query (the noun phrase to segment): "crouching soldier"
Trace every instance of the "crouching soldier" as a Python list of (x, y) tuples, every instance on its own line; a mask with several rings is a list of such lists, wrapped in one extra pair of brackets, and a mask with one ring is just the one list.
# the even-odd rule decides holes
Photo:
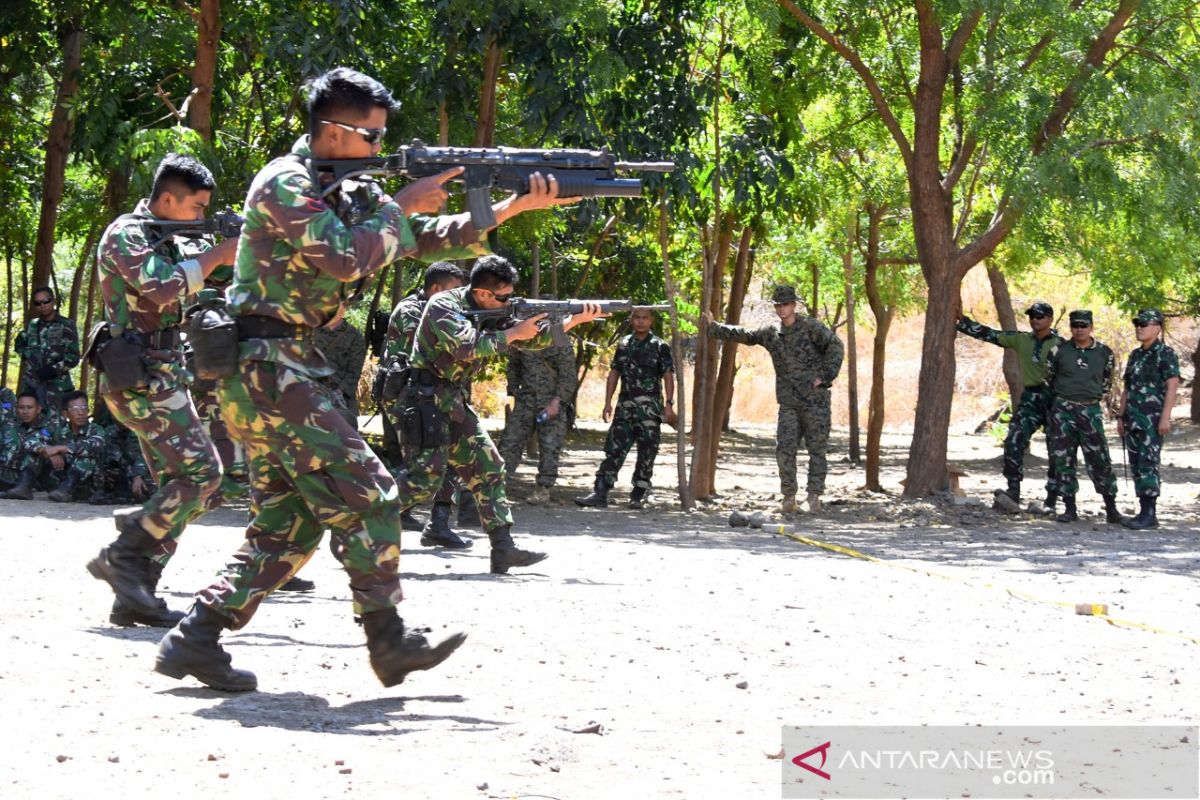
[(39, 456), (43, 448), (51, 442), (51, 431), (42, 418), (42, 408), (37, 396), (31, 389), (20, 393), (17, 400), (15, 424), (6, 427), (0, 447), (0, 485), (7, 486), (8, 490), (0, 493), (0, 498), (11, 499), (31, 499), (40, 466)]

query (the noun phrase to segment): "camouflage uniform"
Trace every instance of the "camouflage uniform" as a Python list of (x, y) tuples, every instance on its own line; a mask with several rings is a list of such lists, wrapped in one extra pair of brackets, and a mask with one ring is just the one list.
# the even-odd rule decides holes
[(63, 457), (65, 467), (61, 470), (54, 470), (49, 460), (44, 458), (43, 473), (40, 477), (45, 488), (54, 489), (64, 482), (72, 472), (75, 476), (75, 496), (89, 496), (94, 489), (105, 453), (106, 437), (104, 428), (91, 420), (77, 432), (65, 418), (52, 432), (48, 444), (52, 446), (65, 445), (70, 449)]
[(620, 339), (611, 367), (620, 376), (621, 386), (612, 422), (606, 437), (605, 456), (596, 475), (610, 489), (616, 484), (618, 473), (635, 441), (638, 449), (633, 478), (633, 487), (649, 490), (660, 441), (660, 431), (664, 413), (662, 382), (664, 376), (675, 370), (669, 344), (649, 332), (642, 340), (632, 333)]
[[(1033, 333), (1020, 331), (998, 331), (963, 316), (957, 326), (957, 330), (973, 338), (1014, 351), (1017, 356), (1024, 387), (1017, 405), (1012, 412), (1004, 444), (1003, 475), (1009, 481), (1023, 481), (1023, 459), (1034, 433), (1040, 429), (1048, 432), (1052, 395), (1044, 383), (1047, 356), (1052, 347), (1065, 341), (1052, 329), (1044, 339), (1038, 339)], [(1058, 486), (1053, 459), (1048, 464), (1046, 493), (1058, 493)]]
[(41, 449), (50, 443), (53, 431), (41, 418), (30, 425), (17, 421), (3, 429), (3, 437), (0, 441), (0, 483), (11, 484), (15, 483), (24, 469), (37, 464)]
[(15, 346), (16, 352), (22, 357), (24, 370), (20, 390), (35, 392), (43, 406), (57, 410), (61, 407), (61, 396), (75, 389), (70, 371), (81, 359), (78, 333), (75, 323), (69, 318), (57, 313), (48, 323), (37, 316), (31, 319), (26, 329), (17, 336)]
[(141, 477), (150, 493), (155, 491), (155, 483), (148, 467), (136, 436), (133, 432), (110, 419), (107, 424), (99, 422), (104, 435), (104, 445), (95, 482), (95, 491), (89, 499), (91, 504), (121, 505), (139, 501), (133, 496), (132, 485), (134, 477)]
[(307, 135), (298, 141), (291, 154), (274, 160), (258, 173), (248, 192), (233, 284), (227, 292), (229, 307), (240, 323), (258, 325), (262, 334), (242, 337), (238, 372), (220, 381), (218, 392), (230, 433), (244, 445), (249, 460), (253, 517), (245, 541), (221, 577), (197, 595), (198, 602), (227, 618), (232, 629), (246, 625), (264, 597), (288, 580), (313, 556), (327, 528), (332, 531), (334, 551), (349, 575), (354, 608), (357, 615), (392, 608), (401, 598), (398, 569), (400, 523), (395, 480), (338, 410), (319, 381), (333, 372), (313, 342), (312, 331), (343, 314), (345, 304), (361, 293), (369, 276), (400, 258), (418, 256), (464, 258), (487, 251), (473, 225), (458, 219), (407, 217), (395, 201), (382, 202), (376, 184), (363, 182), (355, 198), (339, 192), (327, 203), (307, 163), (310, 153)]
[[(826, 453), (831, 423), (831, 385), (839, 373), (844, 353), (843, 343), (828, 327), (812, 317), (798, 316), (794, 324), (787, 328), (777, 322), (755, 330), (713, 322), (708, 325), (709, 334), (719, 340), (730, 340), (745, 344), (763, 346), (771, 356), (776, 376), (776, 395), (779, 405), (776, 453), (783, 496), (788, 497), (797, 494), (798, 486), (796, 459), (801, 439), (806, 443), (809, 456), (807, 493), (819, 495), (824, 492), (827, 469)], [(817, 388), (812, 385), (814, 380), (821, 381)]]
[(1082, 449), (1088, 473), (1098, 493), (1106, 497), (1116, 496), (1117, 488), (1103, 426), (1102, 398), (1111, 391), (1115, 362), (1112, 350), (1095, 339), (1089, 348), (1080, 348), (1070, 339), (1052, 347), (1047, 357), (1045, 384), (1054, 395), (1050, 417), (1049, 440), (1060, 493), (1063, 497), (1073, 499), (1078, 492), (1079, 484), (1076, 473), (1075, 452), (1077, 447)]
[(1168, 379), (1181, 377), (1178, 358), (1174, 350), (1160, 340), (1148, 348), (1139, 347), (1130, 353), (1124, 373), (1125, 388), (1128, 393), (1125, 418), (1125, 437), (1130, 469), (1133, 473), (1135, 491), (1138, 497), (1157, 497), (1160, 493), (1159, 467), (1163, 437), (1157, 428), (1161, 420)]
[(359, 413), (358, 386), (367, 352), (366, 338), (352, 325), (344, 321), (336, 329), (320, 328), (315, 333), (315, 343), (333, 370), (332, 374), (321, 381), (330, 392), (334, 405), (352, 427), (357, 429)]
[(202, 270), (194, 256), (211, 248), (209, 240), (168, 237), (151, 250), (144, 221), (156, 219), (143, 198), (132, 214), (121, 216), (108, 227), (98, 247), (98, 273), (105, 317), (111, 331), (129, 330), (160, 337), (160, 342), (144, 351), (149, 374), (147, 385), (124, 391), (110, 391), (106, 375), (100, 374), (100, 391), (115, 421), (137, 434), (147, 464), (159, 478), (159, 489), (144, 503), (135, 520), (159, 544), (150, 556), (162, 566), (168, 562), (187, 523), (219, 502), (220, 460), (189, 395), (182, 350), (170, 341), (181, 322), (185, 299), (203, 286)]
[[(578, 383), (574, 351), (570, 346), (549, 347), (540, 351), (510, 350), (507, 373), (507, 393), (516, 399), (502, 436), (500, 448), (508, 474), (514, 474), (519, 466), (528, 437), (536, 429), (539, 446), (537, 485), (549, 488), (557, 481), (559, 456), (569, 427), (570, 408)], [(535, 417), (555, 398), (561, 401), (558, 415), (538, 425)]]
[(16, 418), (16, 410), (17, 398), (14, 392), (6, 387), (0, 387), (0, 431), (4, 430), (10, 425), (15, 424)]

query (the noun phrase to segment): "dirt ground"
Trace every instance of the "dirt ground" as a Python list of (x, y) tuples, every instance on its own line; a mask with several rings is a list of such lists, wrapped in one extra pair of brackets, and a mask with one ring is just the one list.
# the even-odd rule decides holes
[[(83, 564), (113, 535), (109, 508), (0, 500), (1, 580), (10, 599), (0, 607), (0, 685), (7, 736), (0, 750), (0, 798), (205, 797), (314, 798), (392, 796), (423, 798), (779, 797), (782, 724), (1002, 724), (1196, 722), (1200, 665), (1199, 602), (1200, 430), (1183, 421), (1167, 446), (1162, 530), (1137, 533), (1099, 522), (1100, 502), (1086, 483), (1079, 500), (1088, 520), (1071, 526), (992, 512), (989, 491), (999, 485), (1000, 448), (990, 436), (954, 436), (951, 460), (967, 469), (965, 505), (943, 498), (912, 503), (898, 499), (908, 437), (888, 437), (884, 496), (860, 492), (861, 472), (846, 462), (844, 431), (836, 443), (826, 512), (790, 521), (788, 530), (879, 558), (872, 562), (725, 522), (730, 507), (772, 509), (777, 488), (772, 429), (742, 429), (726, 438), (720, 473), (721, 498), (691, 514), (678, 511), (665, 489), (652, 508), (637, 513), (624, 507), (631, 462), (610, 510), (577, 510), (569, 500), (590, 484), (602, 432), (590, 424), (573, 440), (551, 507), (517, 506), (518, 538), (552, 554), (542, 566), (503, 578), (487, 574), (486, 545), (455, 555), (424, 549), (406, 534), (403, 617), (438, 634), (465, 629), (470, 639), (447, 663), (387, 691), (372, 676), (339, 566), (323, 551), (305, 569), (317, 592), (270, 598), (247, 629), (224, 637), (235, 664), (259, 674), (259, 692), (230, 696), (150, 671), (160, 630), (114, 628), (107, 623), (109, 589), (86, 574)], [(211, 513), (187, 533), (162, 587), (171, 604), (181, 608), (239, 543), (244, 508)], [(1135, 627), (1074, 614), (1075, 603), (1107, 603), (1112, 617), (1146, 626)], [(656, 472), (662, 484), (674, 486), (674, 441), (667, 436)], [(1031, 474), (1044, 474), (1044, 446), (1036, 441)], [(526, 465), (515, 493), (518, 500), (533, 484)], [(1132, 510), (1132, 493), (1122, 483), (1122, 506)]]

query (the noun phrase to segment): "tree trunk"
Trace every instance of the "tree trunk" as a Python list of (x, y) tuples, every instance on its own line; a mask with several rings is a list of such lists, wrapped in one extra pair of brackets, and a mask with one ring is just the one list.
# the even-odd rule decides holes
[(531, 251), (532, 273), (530, 295), (534, 298), (540, 297), (541, 291), (541, 273), (540, 250), (539, 242), (535, 239), (531, 245)]
[[(728, 341), (721, 343), (719, 364), (714, 391), (713, 412), (710, 416), (713, 422), (709, 455), (710, 484), (715, 484), (715, 467), (718, 455), (720, 436), (727, 426), (733, 395), (733, 384), (736, 368), (737, 342)], [(739, 325), (750, 275), (751, 250), (754, 236), (754, 225), (746, 225), (742, 230), (739, 241), (729, 298), (724, 319), (728, 324)]]
[(36, 287), (50, 285), (58, 208), (64, 190), (66, 165), (71, 149), (74, 120), (70, 107), (78, 89), (77, 74), (81, 61), (82, 30), (80, 20), (74, 17), (64, 24), (60, 37), (63, 58), (62, 71), (47, 137), (41, 208), (34, 257), (33, 282)]
[(866, 473), (865, 488), (870, 491), (883, 492), (880, 478), (881, 456), (881, 440), (886, 414), (885, 373), (887, 336), (894, 316), (894, 308), (883, 307), (881, 302), (880, 309), (875, 315), (876, 328), (873, 340), (872, 367), (872, 379), (868, 417), (866, 456)]
[(192, 74), (192, 92), (189, 105), (189, 124), (206, 142), (212, 140), (212, 104), (219, 42), (221, 33), (220, 0), (200, 0), (199, 6), (197, 40), (194, 68)]
[(1192, 361), (1194, 369), (1194, 375), (1192, 385), (1192, 393), (1190, 411), (1190, 417), (1193, 422), (1200, 423), (1200, 387), (1197, 385), (1200, 380), (1200, 341), (1198, 341), (1192, 353)]
[(669, 250), (668, 215), (665, 193), (660, 196), (658, 237), (663, 263), (664, 280), (668, 304), (671, 333), (671, 347), (675, 368), (676, 391), (675, 402), (677, 416), (676, 427), (676, 446), (678, 489), (681, 506), (685, 510), (690, 510), (695, 506), (688, 479), (686, 449), (686, 402), (683, 351), (676, 300), (677, 295), (671, 269)]
[(473, 143), (476, 147), (493, 147), (496, 116), (496, 92), (503, 54), (497, 37), (492, 35), (485, 46), (483, 66), (483, 75), (480, 90), (476, 131)]
[[(721, 416), (716, 395), (719, 348), (705, 333), (704, 349), (697, 351), (697, 373), (703, 377), (697, 377), (697, 394), (703, 392), (693, 425), (696, 436), (694, 444), (692, 471), (692, 488), (697, 499), (709, 498), (715, 492), (715, 466), (721, 432)], [(707, 283), (702, 300), (702, 309), (708, 310), (715, 318), (721, 315), (721, 297), (725, 271), (731, 250), (735, 219), (732, 212), (727, 212), (719, 218), (715, 246), (711, 253), (711, 264), (705, 275)]]
[[(87, 301), (84, 326), (82, 334), (85, 338), (90, 333), (95, 321), (97, 283), (98, 279), (98, 260), (94, 257), (89, 261)], [(79, 386), (83, 391), (87, 392), (90, 368), (90, 362), (85, 358), (80, 361), (80, 379)]]
[[(1006, 280), (1002, 272), (988, 262), (986, 269), (1001, 329), (1006, 330), (1017, 330), (1017, 322)], [(1024, 389), (1023, 379), (1016, 352), (1006, 347), (1003, 351), (1003, 373), (1009, 389), (1012, 408), (1016, 409)]]
[(11, 239), (6, 241), (5, 253), (6, 263), (6, 313), (4, 333), (3, 356), (2, 367), (0, 367), (0, 387), (7, 386), (8, 382), (7, 378), (11, 349), (14, 305), (13, 294), (13, 272), (12, 265), (14, 258), (13, 245)]
[(103, 230), (102, 223), (95, 223), (89, 232), (73, 275), (69, 299), (69, 309), (67, 315), (73, 320), (78, 322), (78, 304), (82, 285), (95, 248), (99, 237)]
[(859, 430), (858, 388), (854, 278), (854, 253), (858, 240), (858, 216), (856, 208), (852, 213), (848, 222), (846, 247), (843, 253), (845, 300), (847, 319), (847, 348), (849, 431), (849, 461), (855, 465), (861, 462)]

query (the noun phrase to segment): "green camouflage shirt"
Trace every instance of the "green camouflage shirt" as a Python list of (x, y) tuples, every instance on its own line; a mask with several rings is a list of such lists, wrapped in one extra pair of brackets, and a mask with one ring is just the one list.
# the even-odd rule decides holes
[(642, 339), (631, 333), (622, 338), (618, 344), (611, 368), (620, 375), (621, 383), (618, 401), (624, 401), (640, 397), (662, 397), (662, 377), (674, 370), (670, 346), (662, 339), (649, 333)]
[(418, 326), (428, 299), (424, 291), (421, 290), (404, 298), (398, 303), (390, 316), (386, 335), (382, 362), (386, 364), (396, 360), (407, 360), (412, 348)]
[(68, 420), (62, 419), (59, 425), (52, 431), (49, 445), (66, 445), (73, 460), (84, 460), (102, 464), (106, 441), (106, 434), (104, 428), (91, 420), (79, 431), (75, 433)]
[[(436, 217), (406, 216), (402, 208), (375, 188), (373, 205), (355, 210), (356, 223), (348, 225), (325, 199), (306, 161), (311, 155), (307, 135), (296, 142), (291, 154), (275, 159), (256, 175), (247, 196), (233, 282), (226, 293), (233, 315), (259, 315), (313, 328), (325, 326), (343, 315), (346, 302), (363, 291), (363, 281), (398, 259), (407, 257), (427, 260), (472, 258), (489, 252), (484, 238), (464, 215)], [(314, 377), (329, 375), (331, 370), (314, 346), (291, 339), (255, 339), (241, 343), (241, 358), (252, 360), (277, 360)]]
[(572, 404), (578, 381), (574, 350), (569, 345), (532, 351), (520, 348), (512, 348), (509, 353), (507, 372), (507, 394), (515, 398), (528, 401), (539, 407), (543, 407), (556, 397), (564, 404)]
[(1025, 388), (1042, 387), (1045, 376), (1047, 357), (1051, 348), (1065, 340), (1055, 331), (1051, 330), (1046, 338), (1038, 339), (1032, 332), (1018, 331), (999, 331), (963, 316), (957, 326), (957, 330), (973, 338), (1016, 351)]
[[(709, 334), (719, 340), (732, 340), (743, 344), (763, 346), (771, 356), (776, 376), (776, 390), (777, 402), (782, 405), (792, 406), (802, 402), (803, 398), (816, 396), (828, 391), (839, 373), (844, 354), (844, 347), (841, 341), (830, 329), (815, 318), (797, 315), (795, 323), (788, 328), (778, 322), (753, 330), (742, 327), (713, 322), (708, 325)], [(816, 387), (812, 385), (814, 380), (820, 380), (820, 385)]]
[(1056, 396), (1077, 403), (1097, 403), (1111, 391), (1115, 366), (1115, 358), (1111, 349), (1093, 338), (1091, 346), (1080, 348), (1070, 338), (1053, 347), (1048, 355), (1045, 383)]
[(1131, 352), (1128, 358), (1124, 374), (1125, 387), (1128, 394), (1128, 402), (1131, 406), (1161, 409), (1166, 395), (1167, 381), (1171, 378), (1179, 378), (1181, 374), (1178, 358), (1174, 350), (1161, 341), (1156, 341), (1150, 348), (1139, 347)]
[[(26, 379), (28, 383), (46, 387), (54, 391), (63, 392), (71, 391), (74, 386), (69, 370), (80, 362), (80, 345), (77, 329), (73, 320), (57, 313), (51, 320), (45, 321), (38, 316), (31, 319), (26, 329), (16, 337), (15, 350), (26, 362)], [(36, 373), (47, 366), (56, 373), (54, 377), (44, 379)]]

